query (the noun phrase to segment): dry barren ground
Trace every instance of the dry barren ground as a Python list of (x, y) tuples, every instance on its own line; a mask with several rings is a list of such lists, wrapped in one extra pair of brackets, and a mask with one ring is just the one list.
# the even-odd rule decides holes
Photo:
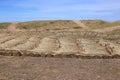
[(49, 55), (54, 56), (60, 56), (65, 55), (72, 56), (111, 56), (116, 55), (120, 56), (120, 52), (119, 48), (120, 48), (119, 40), (120, 36), (119, 35), (115, 36), (111, 36), (100, 33), (88, 31), (80, 31), (82, 32), (71, 31), (63, 32), (65, 31), (57, 32), (51, 32), (43, 33), (45, 32), (27, 31), (20, 31), (16, 33), (9, 33), (5, 32), (0, 34), (1, 35), (0, 40), (0, 55), (9, 55), (10, 51), (18, 51), (21, 56), (24, 55), (25, 51), (31, 52), (27, 54), (29, 55), (30, 54), (37, 55), (41, 55), (43, 54), (47, 56)]
[[(120, 37), (119, 31), (118, 29), (117, 33), (111, 34), (106, 33), (106, 31), (110, 32), (113, 30), (118, 28), (117, 26), (116, 28), (110, 27), (111, 31), (108, 31), (109, 28), (109, 23), (111, 26), (115, 26), (115, 23), (110, 23), (102, 21), (49, 21), (45, 21), (40, 22), (36, 22), (18, 23), (13, 23), (8, 26), (8, 28), (6, 28), (6, 24), (2, 24), (2, 27), (4, 27), (7, 29), (1, 29), (0, 32), (0, 80), (119, 80), (120, 78)], [(101, 31), (104, 26), (108, 26), (108, 27), (104, 28), (104, 31)], [(92, 26), (93, 23), (95, 23), (93, 27)], [(103, 26), (99, 25), (99, 24), (103, 24)], [(97, 25), (99, 28), (99, 29), (96, 28)], [(100, 32), (95, 31), (100, 30)], [(118, 23), (117, 24), (119, 27)], [(89, 27), (91, 26), (92, 28)]]
[(0, 80), (119, 80), (120, 78), (120, 59), (88, 59), (64, 58), (52, 58), (28, 57), (5, 57), (1, 56), (0, 59)]

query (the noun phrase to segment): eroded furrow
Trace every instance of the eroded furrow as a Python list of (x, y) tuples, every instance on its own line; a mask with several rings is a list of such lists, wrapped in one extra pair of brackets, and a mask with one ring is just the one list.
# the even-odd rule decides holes
[(39, 41), (39, 38), (35, 36), (34, 36), (30, 38), (29, 38), (26, 43), (18, 45), (17, 46), (12, 48), (12, 49), (17, 50), (30, 50), (34, 47), (35, 47), (36, 42)]
[(15, 46), (24, 42), (28, 37), (27, 35), (27, 37), (22, 35), (21, 36), (8, 41), (0, 45), (0, 48), (3, 49), (11, 49), (11, 47)]
[(61, 37), (60, 39), (59, 37), (60, 47), (57, 51), (54, 52), (59, 53), (63, 53), (64, 52), (68, 54), (71, 52), (79, 52), (79, 49), (76, 42), (76, 41), (77, 40), (72, 37)]
[[(44, 33), (32, 31), (27, 31), (25, 32), (18, 32), (17, 34), (13, 33), (8, 33), (8, 32), (4, 34), (1, 33), (0, 36), (0, 51), (1, 51), (0, 55), (23, 56), (34, 56), (41, 57), (39, 56), (52, 57), (87, 57), (85, 56), (92, 57), (102, 57), (102, 59), (105, 55), (107, 58), (107, 56), (111, 57), (113, 56), (118, 57), (116, 56), (120, 55), (120, 52), (119, 47), (120, 49), (119, 38), (116, 38), (116, 36), (112, 37), (102, 35), (100, 38), (101, 35), (97, 35), (100, 33), (86, 32), (65, 32), (48, 33), (42, 32)], [(117, 40), (118, 42), (116, 42)]]
[(95, 44), (97, 43), (93, 40), (81, 39), (79, 39), (79, 40), (82, 45), (84, 49), (84, 54), (93, 55), (100, 55), (100, 54), (104, 55), (108, 55), (108, 54), (105, 49), (105, 47), (103, 47), (98, 44)]
[(54, 50), (54, 48), (55, 50), (57, 46), (56, 43), (56, 39), (48, 38), (50, 37), (47, 37), (43, 38), (38, 46), (39, 47), (37, 47), (31, 51), (40, 52), (50, 52)]
[(104, 40), (99, 40), (98, 43), (102, 46), (104, 46), (107, 52), (112, 55), (115, 54), (120, 54), (120, 45), (116, 43), (111, 41), (112, 42)]
[(22, 35), (23, 34), (19, 33), (17, 34), (9, 34), (8, 36), (8, 33), (5, 37), (1, 38), (0, 39), (0, 44), (2, 44), (6, 42), (16, 38)]

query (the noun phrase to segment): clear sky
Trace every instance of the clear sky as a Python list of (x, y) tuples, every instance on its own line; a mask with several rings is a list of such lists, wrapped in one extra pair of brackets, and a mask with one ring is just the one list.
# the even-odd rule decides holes
[(120, 20), (120, 0), (0, 0), (0, 22), (24, 21), (41, 20), (61, 20), (66, 19), (64, 20), (72, 19), (76, 20), (87, 19), (100, 19), (110, 21)]

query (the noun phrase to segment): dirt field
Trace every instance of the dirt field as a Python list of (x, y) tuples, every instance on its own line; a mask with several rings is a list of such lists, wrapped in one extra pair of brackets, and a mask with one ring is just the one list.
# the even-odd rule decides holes
[[(0, 80), (119, 80), (120, 72), (120, 36), (119, 27), (113, 27), (116, 26), (120, 26), (118, 22), (111, 23), (102, 21), (76, 21), (68, 20), (64, 21), (58, 20), (60, 21), (39, 21), (19, 23), (12, 23), (8, 25), (8, 27), (4, 26), (7, 24), (2, 25), (2, 27), (4, 27), (7, 29), (0, 29)], [(117, 29), (119, 31), (114, 31)], [(98, 30), (99, 32), (96, 31)]]
[(39, 58), (33, 57), (5, 57), (1, 56), (0, 59), (0, 80), (119, 80), (120, 78), (120, 59), (84, 59), (66, 58), (43, 58), (37, 57)]

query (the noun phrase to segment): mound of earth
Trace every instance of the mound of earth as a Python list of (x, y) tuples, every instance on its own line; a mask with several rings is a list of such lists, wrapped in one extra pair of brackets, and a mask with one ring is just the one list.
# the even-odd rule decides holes
[(0, 23), (0, 76), (0, 80), (119, 80), (120, 78), (120, 63), (119, 58), (120, 60), (120, 38), (119, 25), (120, 27), (119, 21), (115, 22), (109, 22), (98, 20), (83, 20), (79, 21), (67, 20), (57, 20), (53, 21), (35, 21), (29, 22), (7, 23)]

